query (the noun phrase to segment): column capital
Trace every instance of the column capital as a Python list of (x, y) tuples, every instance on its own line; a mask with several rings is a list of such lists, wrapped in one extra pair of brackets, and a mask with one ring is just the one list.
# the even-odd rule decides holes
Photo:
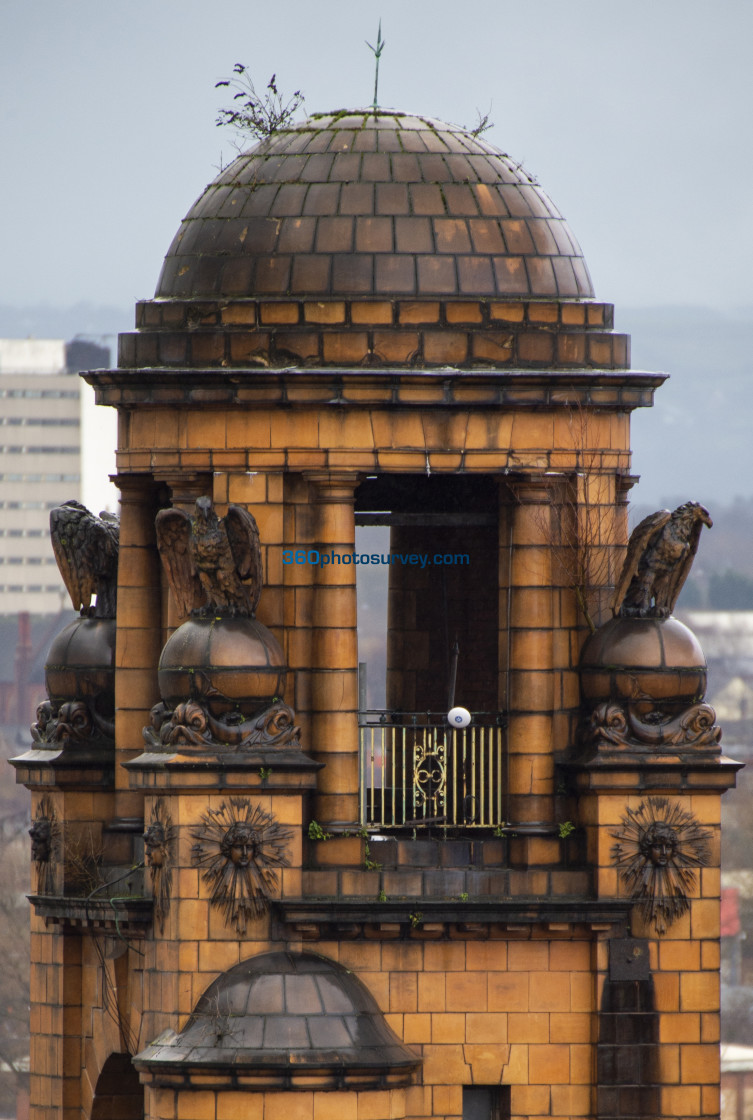
[(121, 491), (121, 501), (128, 500), (132, 494), (141, 494), (153, 488), (154, 482), (152, 475), (140, 474), (128, 474), (116, 473), (109, 476), (110, 480)]
[(212, 497), (212, 475), (205, 472), (165, 470), (154, 472), (155, 481), (164, 485), (169, 489), (171, 502), (176, 508), (192, 508), (197, 498), (207, 494)]
[(303, 472), (304, 479), (315, 487), (314, 502), (339, 503), (352, 503), (355, 489), (360, 483), (362, 476), (357, 473), (342, 470), (322, 471), (315, 470)]
[(545, 504), (551, 501), (552, 491), (569, 477), (566, 472), (543, 472), (537, 473), (516, 474), (504, 480), (518, 503), (525, 504)]

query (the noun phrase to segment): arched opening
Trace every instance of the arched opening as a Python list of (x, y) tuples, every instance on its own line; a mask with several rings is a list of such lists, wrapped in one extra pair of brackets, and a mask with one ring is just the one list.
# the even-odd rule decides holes
[(98, 1078), (91, 1113), (91, 1120), (112, 1120), (116, 1117), (120, 1120), (144, 1120), (144, 1097), (143, 1090), (129, 1053), (113, 1053), (106, 1061)]

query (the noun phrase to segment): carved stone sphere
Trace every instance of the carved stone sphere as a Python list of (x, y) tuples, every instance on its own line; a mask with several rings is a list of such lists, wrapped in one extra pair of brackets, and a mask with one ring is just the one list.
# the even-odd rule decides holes
[(97, 711), (103, 716), (111, 717), (114, 711), (115, 654), (116, 622), (115, 618), (98, 618), (80, 617), (66, 626), (52, 642), (45, 667), (46, 688), (50, 700), (56, 704), (76, 699), (94, 702)]
[(161, 697), (168, 707), (172, 708), (189, 699), (204, 703), (217, 719), (234, 711), (247, 718), (269, 706), (275, 697), (283, 699), (287, 672), (281, 647), (273, 635), (262, 623), (252, 618), (191, 618), (177, 629), (164, 646), (158, 668), (158, 678)]
[(658, 706), (666, 710), (682, 711), (704, 699), (707, 678), (705, 657), (695, 635), (676, 618), (614, 618), (596, 630), (585, 643), (580, 660), (581, 686), (584, 700), (592, 706), (608, 700), (617, 703), (632, 702), (648, 711)]

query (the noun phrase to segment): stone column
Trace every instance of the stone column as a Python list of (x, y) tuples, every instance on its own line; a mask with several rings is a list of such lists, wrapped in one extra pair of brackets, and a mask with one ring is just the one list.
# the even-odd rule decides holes
[(124, 475), (117, 478), (116, 482), (121, 492), (120, 539), (118, 575), (118, 621), (116, 651), (115, 715), (116, 761), (115, 770), (116, 792), (116, 816), (120, 818), (140, 817), (142, 812), (142, 794), (129, 791), (129, 776), (120, 764), (140, 754), (143, 749), (142, 728), (148, 724), (151, 707), (158, 701), (157, 666), (162, 645), (160, 567), (155, 536), (156, 495), (152, 478)]
[(282, 561), (284, 647), (289, 671), (288, 692), (289, 702), (296, 712), (296, 719), (301, 728), (301, 741), (306, 751), (310, 752), (313, 745), (311, 684), (312, 674), (312, 621), (315, 569), (309, 565), (295, 563), (295, 552), (298, 547), (308, 549), (316, 545), (316, 518), (319, 508), (312, 506), (310, 499), (310, 486), (305, 475), (290, 471), (284, 478), (283, 507), (283, 537), (284, 543)]
[(308, 472), (306, 476), (311, 485), (315, 514), (315, 540), (322, 559), (313, 573), (311, 710), (312, 714), (312, 755), (326, 766), (320, 774), (314, 816), (321, 825), (353, 824), (358, 820), (359, 752), (357, 709), (358, 705), (356, 572), (352, 557), (355, 541), (354, 492), (359, 476), (344, 472)]
[[(553, 580), (553, 555), (556, 536), (552, 505), (554, 492), (543, 476), (528, 476), (511, 481), (512, 496), (502, 493), (500, 556), (500, 707), (508, 711), (508, 772), (507, 807), (509, 827), (524, 826), (520, 833), (547, 836), (553, 825), (553, 721), (560, 700), (556, 693), (557, 673), (555, 669), (555, 626)], [(541, 851), (535, 859), (531, 850), (532, 863), (555, 853)], [(551, 845), (551, 840), (540, 839), (538, 846)]]

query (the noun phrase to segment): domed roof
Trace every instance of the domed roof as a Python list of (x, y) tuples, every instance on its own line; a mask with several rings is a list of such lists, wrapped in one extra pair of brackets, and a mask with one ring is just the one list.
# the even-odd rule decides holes
[(211, 183), (186, 216), (168, 252), (155, 293), (157, 298), (288, 297), (320, 298), (377, 297), (576, 299), (593, 297), (591, 281), (580, 250), (564, 219), (534, 179), (508, 156), (467, 130), (423, 117), (372, 109), (313, 116), (302, 124), (281, 129), (249, 152), (240, 156)]
[(288, 1087), (293, 1087), (296, 1076), (328, 1075), (346, 1084), (350, 1070), (357, 1074), (359, 1087), (406, 1083), (421, 1060), (402, 1044), (386, 1022), (375, 1000), (360, 980), (340, 964), (313, 953), (271, 952), (246, 960), (225, 972), (204, 992), (182, 1033), (166, 1032), (135, 1057), (137, 1068), (173, 1073), (188, 1066), (243, 1068), (267, 1079), (276, 1073)]

